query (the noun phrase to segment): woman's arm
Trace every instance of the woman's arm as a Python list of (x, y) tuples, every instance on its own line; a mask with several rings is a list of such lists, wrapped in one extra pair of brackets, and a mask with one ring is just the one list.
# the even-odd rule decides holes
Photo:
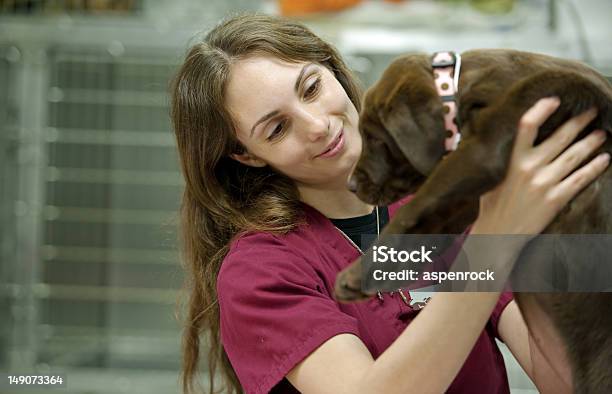
[(446, 390), (460, 369), (485, 325), (499, 297), (499, 293), (438, 293), (388, 349), (375, 361), (360, 339), (350, 334), (343, 334), (331, 338), (290, 371), (286, 378), (302, 393), (441, 393)]
[(527, 327), (515, 301), (513, 299), (504, 309), (499, 319), (498, 328), (499, 335), (519, 364), (532, 381), (534, 381), (532, 360), (531, 359)]
[[(364, 344), (356, 336), (345, 334), (336, 336), (327, 341), (289, 372), (287, 378), (299, 391), (307, 393), (406, 393), (410, 392), (439, 393), (447, 389), (460, 369), (485, 325), (499, 297), (499, 293), (439, 293), (383, 354), (375, 362)], [(481, 198), (480, 213), (470, 234), (536, 234), (542, 231), (568, 201), (593, 180), (607, 167), (607, 160), (597, 158), (572, 173), (574, 169), (604, 141), (594, 133), (565, 150), (578, 134), (594, 117), (596, 113), (588, 112), (566, 122), (554, 135), (538, 146), (533, 146), (539, 128), (558, 106), (558, 100), (542, 99), (521, 118), (507, 176), (498, 187)], [(495, 255), (498, 264), (510, 270), (522, 245), (516, 245), (512, 249), (490, 251), (489, 256)], [(470, 236), (464, 244), (469, 254)]]
[[(331, 338), (290, 371), (286, 378), (301, 392), (308, 393), (442, 393), (448, 388), (464, 363), (490, 316), (499, 298), (499, 293), (438, 293), (418, 315), (388, 349), (375, 361), (361, 340), (353, 335), (343, 334)], [(512, 267), (517, 250), (495, 251), (500, 266)], [(470, 237), (464, 242), (464, 250), (470, 255)], [(486, 256), (486, 251), (478, 250), (479, 256)]]
[(513, 355), (535, 385), (540, 393), (549, 393), (562, 394), (569, 393), (573, 390), (567, 383), (567, 376), (560, 376), (551, 366), (539, 349), (532, 340), (525, 322), (516, 302), (512, 301), (506, 307), (503, 311), (500, 318), (498, 327), (499, 335)]

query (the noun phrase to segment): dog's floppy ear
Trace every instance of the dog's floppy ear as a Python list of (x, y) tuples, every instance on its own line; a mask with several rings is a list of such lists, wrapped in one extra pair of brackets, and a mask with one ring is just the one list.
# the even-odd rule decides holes
[(445, 153), (444, 141), (446, 136), (444, 125), (442, 102), (436, 91), (428, 55), (407, 55), (397, 59), (388, 67), (378, 84), (369, 93), (366, 100), (371, 102), (376, 108), (378, 118), (412, 166), (423, 175), (429, 175)]

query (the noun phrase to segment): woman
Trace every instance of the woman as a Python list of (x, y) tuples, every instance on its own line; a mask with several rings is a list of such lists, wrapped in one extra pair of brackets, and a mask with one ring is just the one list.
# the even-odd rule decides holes
[[(508, 392), (506, 373), (494, 337), (503, 339), (526, 371), (534, 378), (525, 325), (511, 296), (494, 293), (439, 293), (420, 313), (410, 308), (406, 293), (388, 293), (363, 303), (339, 304), (332, 298), (334, 275), (360, 255), (345, 235), (353, 224), (352, 239), (371, 224), (375, 233), (405, 200), (387, 207), (374, 207), (359, 200), (345, 188), (346, 182), (361, 152), (361, 138), (357, 128), (360, 94), (354, 78), (335, 49), (300, 24), (262, 15), (244, 15), (224, 21), (190, 49), (173, 85), (172, 115), (186, 186), (182, 203), (183, 250), (191, 292), (183, 348), (183, 391), (193, 391), (199, 358), (200, 334), (208, 333), (210, 386), (219, 368), (228, 392), (390, 392)], [(567, 146), (595, 115), (592, 110), (569, 121), (544, 143), (533, 147), (538, 128), (555, 109), (559, 99), (543, 99), (522, 116), (507, 179), (481, 199), (481, 211), (470, 233), (538, 234), (568, 201), (607, 167), (608, 157), (597, 158), (573, 172), (604, 140), (600, 132)], [(498, 261), (511, 268), (517, 250), (496, 251)]]

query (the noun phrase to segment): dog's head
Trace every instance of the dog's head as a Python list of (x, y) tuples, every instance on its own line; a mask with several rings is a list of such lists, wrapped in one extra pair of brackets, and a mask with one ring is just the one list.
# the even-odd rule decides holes
[(437, 95), (429, 55), (406, 55), (394, 60), (377, 83), (366, 92), (359, 123), (359, 127), (363, 142), (362, 155), (354, 171), (349, 185), (363, 201), (374, 204), (388, 204), (416, 190), (423, 182), (445, 153), (444, 142), (445, 136), (442, 102)]

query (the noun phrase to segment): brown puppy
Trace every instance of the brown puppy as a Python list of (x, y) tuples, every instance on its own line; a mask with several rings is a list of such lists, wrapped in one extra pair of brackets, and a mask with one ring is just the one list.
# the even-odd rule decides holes
[[(444, 140), (446, 136), (443, 117), (443, 103), (436, 91), (430, 55), (409, 55), (398, 58), (387, 69), (380, 80), (367, 92), (360, 118), (360, 129), (364, 143), (362, 156), (356, 167), (352, 180), (359, 198), (373, 204), (387, 204), (418, 190), (413, 200), (399, 211), (385, 229), (386, 234), (460, 233), (477, 218), (479, 196), (495, 187), (505, 176), (519, 119), (539, 98), (559, 96), (562, 104), (540, 129), (536, 144), (545, 139), (566, 120), (594, 106), (598, 108), (598, 115), (578, 138), (597, 128), (612, 131), (612, 87), (605, 78), (584, 64), (543, 55), (507, 50), (475, 50), (462, 54), (462, 66), (457, 93), (458, 115), (456, 120), (462, 136), (458, 149), (445, 156)], [(612, 392), (612, 293), (553, 293), (549, 294), (517, 293), (517, 300), (536, 344), (561, 377), (564, 369), (563, 360), (567, 360), (572, 371), (567, 383), (575, 392), (588, 393)], [(612, 234), (612, 173), (610, 169), (574, 199), (543, 232), (565, 234)], [(338, 275), (335, 294), (339, 300), (354, 300), (370, 296), (361, 292), (361, 268), (359, 260)], [(611, 138), (597, 152), (612, 150)], [(555, 350), (551, 343), (563, 343), (565, 348)]]

